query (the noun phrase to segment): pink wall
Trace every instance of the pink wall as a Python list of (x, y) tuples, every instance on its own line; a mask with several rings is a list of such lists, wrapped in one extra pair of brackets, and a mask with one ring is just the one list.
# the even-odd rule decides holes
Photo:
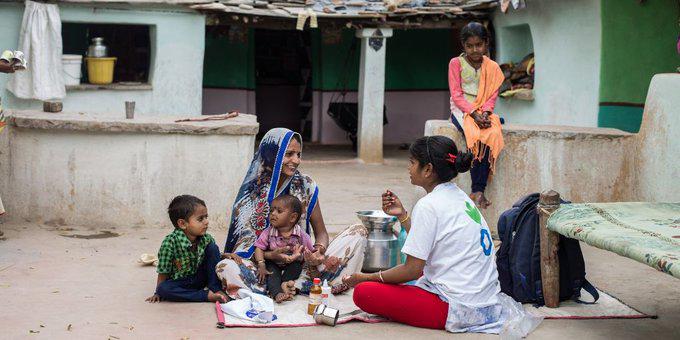
[[(450, 113), (449, 104), (449, 91), (387, 91), (385, 95), (385, 102), (389, 124), (384, 126), (384, 144), (393, 144), (410, 143), (415, 139), (424, 135), (425, 121), (433, 119), (447, 119)], [(345, 137), (346, 133), (338, 127), (326, 111), (331, 100), (337, 96), (337, 92), (326, 92), (314, 91), (313, 130), (312, 137), (313, 141), (323, 144), (350, 144), (349, 140)], [(347, 93), (346, 102), (356, 102), (356, 92)]]
[[(419, 137), (423, 136), (425, 121), (433, 119), (447, 119), (449, 115), (449, 91), (389, 91), (384, 94), (389, 124), (384, 127), (384, 144), (393, 144), (409, 143)], [(344, 131), (340, 129), (326, 112), (329, 104), (333, 98), (338, 96), (338, 92), (327, 92), (315, 91), (313, 95), (313, 103), (312, 118), (313, 122), (312, 141), (324, 144), (350, 144)], [(203, 93), (203, 114), (214, 114), (223, 113), (232, 109), (237, 109), (245, 113), (257, 114), (255, 100), (256, 96), (254, 91), (234, 89), (218, 89), (204, 88)], [(356, 92), (351, 92), (346, 97), (347, 102), (356, 102)]]
[(254, 114), (256, 113), (255, 97), (255, 92), (251, 90), (239, 89), (204, 88), (202, 96), (202, 114), (222, 114), (232, 110), (238, 110), (243, 113)]

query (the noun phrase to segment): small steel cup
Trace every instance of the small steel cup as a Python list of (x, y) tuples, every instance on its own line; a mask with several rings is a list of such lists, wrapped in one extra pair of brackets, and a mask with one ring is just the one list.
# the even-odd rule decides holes
[(313, 316), (314, 319), (317, 324), (325, 324), (331, 326), (335, 326), (337, 323), (340, 314), (338, 309), (335, 309), (322, 304), (319, 304), (315, 309)]
[(135, 102), (133, 101), (126, 101), (125, 103), (126, 115), (126, 119), (133, 119), (134, 117), (135, 106)]

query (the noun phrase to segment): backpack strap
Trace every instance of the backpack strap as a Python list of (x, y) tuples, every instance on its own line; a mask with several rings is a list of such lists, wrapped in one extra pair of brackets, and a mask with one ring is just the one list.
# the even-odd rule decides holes
[(595, 304), (599, 299), (599, 294), (596, 288), (586, 279), (585, 278), (583, 284), (581, 288), (582, 288), (594, 298), (594, 301), (590, 302), (583, 301), (581, 300), (579, 295), (575, 295), (573, 299), (573, 301), (574, 301), (581, 304)]

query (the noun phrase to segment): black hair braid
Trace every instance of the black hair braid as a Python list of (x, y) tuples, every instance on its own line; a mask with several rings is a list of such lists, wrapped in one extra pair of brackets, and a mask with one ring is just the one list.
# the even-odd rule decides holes
[(418, 161), (420, 166), (428, 164), (432, 164), (434, 173), (436, 174), (440, 182), (447, 182), (453, 179), (460, 173), (468, 171), (471, 165), (472, 155), (466, 152), (459, 152), (454, 142), (450, 138), (443, 136), (428, 136), (417, 139), (411, 146), (410, 151), (411, 155)]

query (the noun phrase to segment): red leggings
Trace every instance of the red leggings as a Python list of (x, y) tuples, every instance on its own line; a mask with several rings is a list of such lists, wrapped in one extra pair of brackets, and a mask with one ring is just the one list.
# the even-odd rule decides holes
[(365, 312), (382, 316), (394, 321), (417, 327), (436, 329), (445, 329), (448, 312), (448, 303), (444, 302), (436, 295), (415, 286), (386, 284), (375, 282), (364, 282), (355, 287), (353, 295), (354, 303)]

